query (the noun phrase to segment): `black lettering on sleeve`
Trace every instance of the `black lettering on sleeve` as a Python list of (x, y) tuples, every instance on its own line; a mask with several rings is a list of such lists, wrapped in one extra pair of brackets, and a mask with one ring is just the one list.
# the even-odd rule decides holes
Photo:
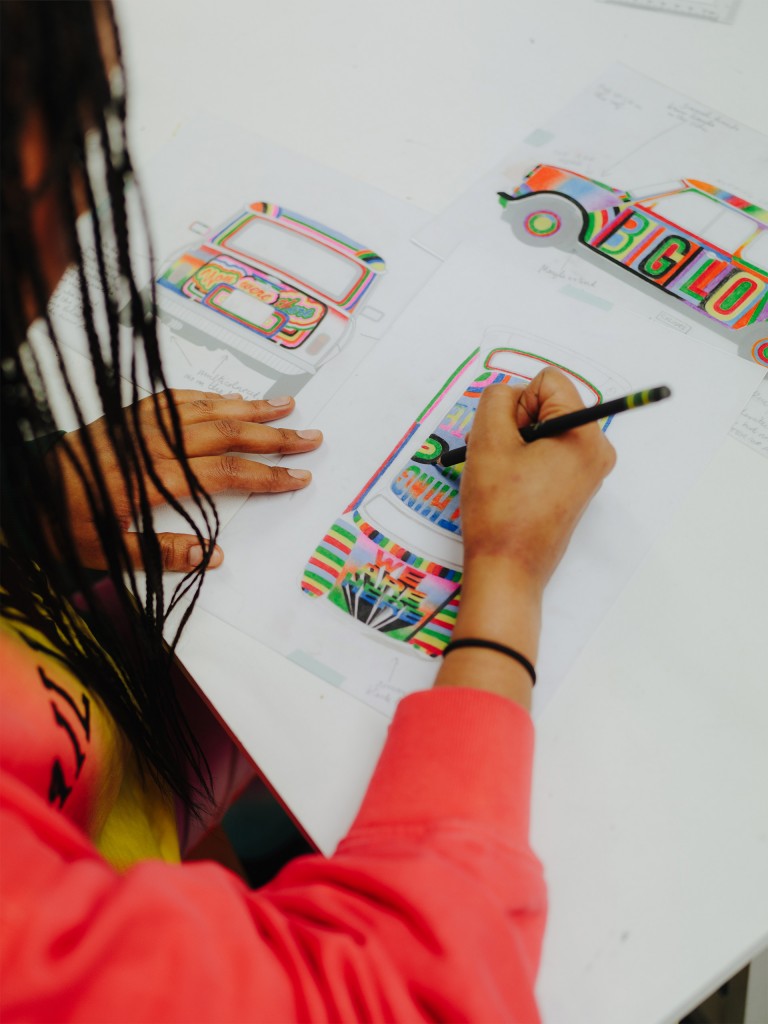
[(53, 803), (58, 800), (60, 809), (63, 807), (65, 802), (72, 791), (72, 787), (67, 786), (62, 766), (58, 758), (55, 758), (52, 766), (48, 797), (49, 803)]
[(90, 740), (90, 700), (86, 693), (82, 693), (82, 711), (78, 708), (77, 704), (71, 695), (65, 689), (58, 685), (46, 675), (42, 668), (38, 666), (38, 672), (46, 689), (54, 691), (60, 695), (70, 706), (80, 722), (84, 732), (86, 740)]
[(65, 717), (59, 711), (54, 701), (51, 701), (51, 706), (53, 710), (55, 720), (57, 725), (65, 730), (71, 740), (76, 760), (76, 768), (75, 777), (79, 777), (85, 758), (73, 729)]

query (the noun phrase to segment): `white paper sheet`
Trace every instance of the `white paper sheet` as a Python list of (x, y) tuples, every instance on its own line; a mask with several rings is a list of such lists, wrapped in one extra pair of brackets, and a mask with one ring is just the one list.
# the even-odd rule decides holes
[[(743, 360), (610, 307), (576, 303), (552, 292), (538, 277), (522, 275), (514, 250), (493, 229), (462, 246), (423, 290), (376, 353), (320, 413), (318, 420), (327, 440), (311, 461), (315, 481), (307, 491), (278, 498), (251, 497), (224, 532), (225, 565), (209, 577), (201, 599), (205, 608), (388, 715), (403, 694), (430, 685), (437, 663), (359, 622), (324, 599), (301, 593), (302, 572), (329, 527), (380, 466), (454, 369), (493, 331), (491, 340), (508, 339), (514, 347), (543, 355), (600, 384), (608, 394), (666, 383), (675, 397), (667, 403), (614, 418), (608, 433), (618, 451), (618, 465), (580, 523), (571, 547), (548, 588), (535, 709), (543, 708), (581, 648), (636, 567), (760, 380), (763, 371)], [(396, 539), (435, 558), (445, 557), (449, 545), (418, 531)], [(444, 408), (436, 407), (398, 457), (407, 456), (440, 419)]]

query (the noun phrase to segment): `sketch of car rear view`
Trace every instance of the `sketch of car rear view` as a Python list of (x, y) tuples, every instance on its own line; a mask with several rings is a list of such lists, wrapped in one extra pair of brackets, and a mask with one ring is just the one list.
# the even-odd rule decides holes
[(297, 394), (316, 372), (348, 342), (353, 332), (355, 315), (365, 307), (378, 277), (387, 269), (381, 257), (336, 231), (275, 204), (255, 202), (245, 207), (202, 239), (177, 252), (163, 266), (157, 278), (158, 317), (180, 338), (214, 351), (231, 351), (242, 364), (266, 377), (262, 398)]
[(645, 189), (624, 192), (569, 170), (543, 164), (535, 166), (512, 193), (497, 193), (516, 238), (531, 246), (551, 246), (592, 258), (627, 282), (635, 284), (736, 343), (740, 355), (768, 367), (768, 210), (699, 179), (683, 179)]

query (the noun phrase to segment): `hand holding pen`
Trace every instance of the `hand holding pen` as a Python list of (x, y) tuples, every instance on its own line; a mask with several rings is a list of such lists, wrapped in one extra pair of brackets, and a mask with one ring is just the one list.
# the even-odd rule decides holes
[[(527, 443), (547, 437), (556, 437), (572, 429), (607, 418), (628, 410), (641, 407), (670, 397), (672, 391), (666, 386), (659, 386), (611, 400), (591, 407), (583, 408), (557, 416), (544, 418), (519, 428), (520, 437)], [(437, 459), (440, 466), (449, 467), (466, 461), (467, 446), (462, 446), (446, 453)]]
[[(533, 424), (585, 408), (571, 380), (557, 370), (548, 367), (524, 388), (501, 384), (485, 388), (472, 425), (467, 462), (460, 479), (464, 559), (461, 604), (451, 639), (480, 638), (513, 649), (536, 665), (543, 590), (566, 548), (578, 520), (615, 463), (615, 451), (595, 421), (562, 434), (553, 444), (526, 444), (520, 432)], [(446, 659), (438, 674), (437, 685), (472, 686), (502, 694), (527, 705), (530, 700), (530, 681), (526, 670), (509, 658), (492, 651), (460, 649)]]

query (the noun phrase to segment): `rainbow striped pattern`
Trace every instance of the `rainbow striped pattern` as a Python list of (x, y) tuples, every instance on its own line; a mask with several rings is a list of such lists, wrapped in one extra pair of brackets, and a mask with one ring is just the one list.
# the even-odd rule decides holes
[[(378, 276), (386, 270), (385, 262), (380, 256), (344, 235), (277, 205), (262, 202), (251, 204), (209, 235), (204, 243), (186, 250), (172, 259), (156, 280), (159, 285), (181, 297), (199, 303), (257, 336), (288, 350), (297, 350), (310, 339), (321, 324), (341, 332), (370, 290)], [(300, 268), (279, 268), (270, 263), (269, 252), (252, 253), (238, 250), (238, 234), (257, 219), (281, 225), (284, 230), (331, 251), (348, 265), (350, 284), (344, 296), (326, 296), (313, 284), (302, 280)], [(313, 360), (313, 345), (308, 345), (303, 354), (305, 359)]]
[(430, 656), (437, 656), (447, 643), (456, 614), (461, 571), (443, 566), (406, 549), (394, 540), (385, 536), (356, 512), (350, 518), (339, 518), (321, 541), (305, 567), (301, 584), (303, 592), (314, 597), (326, 596), (332, 604), (364, 625), (392, 638), (412, 645), (414, 649)]
[[(198, 302), (285, 349), (297, 349), (307, 341), (329, 312), (327, 305), (283, 280), (203, 245), (180, 256), (158, 277), (158, 284), (183, 297)], [(270, 315), (259, 323), (250, 321), (226, 307), (226, 297), (234, 290), (254, 298), (271, 309)]]
[(723, 189), (700, 180), (692, 179), (684, 179), (686, 184), (704, 193), (745, 213), (756, 221), (768, 226), (768, 211)]
[(429, 417), (438, 404), (459, 377), (465, 373), (475, 362), (478, 356), (479, 349), (475, 349), (470, 354), (454, 371), (421, 411), (416, 419), (409, 427), (392, 451), (365, 484), (345, 510), (345, 515), (358, 507), (367, 495), (389, 469), (394, 461), (419, 430), (424, 420)]
[(438, 611), (409, 641), (415, 649), (432, 657), (438, 656), (448, 644), (457, 617), (460, 600), (460, 592), (457, 590), (449, 602)]
[(355, 533), (351, 530), (344, 519), (338, 519), (333, 524), (309, 559), (302, 576), (302, 590), (312, 596), (323, 596), (331, 590), (344, 568), (345, 564), (351, 553), (355, 542)]
[[(543, 164), (532, 169), (511, 196), (500, 195), (501, 204), (512, 212), (517, 200), (526, 200), (527, 222), (537, 214), (530, 206), (530, 197), (542, 194), (542, 214), (546, 213), (545, 194), (567, 196), (582, 213), (585, 221), (578, 240), (597, 253), (677, 299), (690, 310), (704, 316), (712, 326), (736, 332), (749, 328), (744, 336), (755, 360), (768, 366), (765, 348), (768, 341), (768, 267), (764, 255), (768, 228), (768, 210), (713, 185), (696, 179), (685, 179), (650, 196), (634, 199), (631, 195), (574, 172)], [(718, 211), (727, 208), (743, 215), (744, 231), (738, 245), (730, 252), (663, 215), (664, 199), (686, 193), (712, 204), (712, 223), (717, 219)], [(560, 240), (559, 228), (549, 231), (555, 246)], [(563, 238), (564, 244), (569, 248), (573, 240)]]

